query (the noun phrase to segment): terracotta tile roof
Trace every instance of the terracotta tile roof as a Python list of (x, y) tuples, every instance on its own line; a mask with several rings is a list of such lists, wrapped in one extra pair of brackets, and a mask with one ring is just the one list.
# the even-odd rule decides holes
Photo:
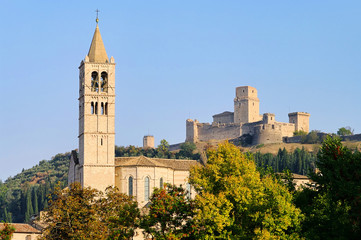
[[(41, 231), (38, 230), (31, 226), (32, 225), (26, 224), (14, 223), (10, 223), (15, 229), (15, 233), (36, 233), (41, 234)], [(0, 223), (0, 230), (4, 229), (4, 223)]]
[(184, 171), (190, 170), (191, 166), (198, 165), (199, 163), (195, 160), (170, 159), (150, 158), (143, 156), (138, 156), (136, 157), (116, 157), (115, 160), (115, 165), (116, 167), (121, 166), (138, 166), (157, 167), (161, 167), (170, 168), (174, 170), (186, 170)]
[(307, 176), (298, 174), (292, 173), (294, 179), (303, 179), (310, 180)]

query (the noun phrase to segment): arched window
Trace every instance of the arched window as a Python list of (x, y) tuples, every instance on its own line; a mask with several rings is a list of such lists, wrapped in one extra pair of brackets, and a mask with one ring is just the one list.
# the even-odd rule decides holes
[(104, 115), (104, 103), (102, 101), (101, 106), (101, 115)]
[(98, 74), (95, 70), (93, 73), (92, 71), (91, 80), (91, 91), (96, 92), (98, 92), (99, 87), (98, 78)]
[(95, 102), (95, 114), (98, 114), (98, 102)]
[(149, 193), (150, 187), (149, 185), (150, 183), (149, 177), (147, 177), (145, 178), (144, 187), (144, 191), (145, 201), (149, 201), (149, 197), (150, 191)]
[(109, 104), (105, 103), (105, 115), (109, 114), (108, 113), (108, 105)]
[(164, 188), (163, 187), (164, 182), (163, 184), (163, 178), (160, 178), (160, 189)]
[(108, 88), (108, 83), (107, 85), (108, 79), (108, 74), (106, 72), (102, 72), (101, 75), (100, 84), (101, 88), (101, 92), (107, 92)]
[(91, 102), (91, 114), (94, 114), (94, 102)]
[(128, 194), (129, 196), (133, 196), (133, 178), (134, 177), (130, 176), (128, 182)]

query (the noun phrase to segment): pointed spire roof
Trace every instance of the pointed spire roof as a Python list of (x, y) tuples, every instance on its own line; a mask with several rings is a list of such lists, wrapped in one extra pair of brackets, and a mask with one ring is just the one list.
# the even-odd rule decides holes
[(98, 24), (97, 24), (93, 37), (91, 45), (89, 51), (88, 55), (89, 59), (89, 62), (95, 62), (104, 63), (108, 63), (109, 61), (101, 36), (99, 29)]

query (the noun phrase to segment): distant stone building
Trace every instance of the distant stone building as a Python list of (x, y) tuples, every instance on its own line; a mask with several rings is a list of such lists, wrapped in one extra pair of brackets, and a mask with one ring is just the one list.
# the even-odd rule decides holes
[(214, 140), (224, 140), (237, 138), (243, 135), (248, 134), (252, 136), (252, 144), (256, 145), (258, 144), (282, 142), (284, 137), (292, 137), (295, 131), (301, 130), (309, 133), (309, 121), (310, 113), (300, 112), (289, 113), (289, 123), (277, 122), (275, 119), (275, 114), (269, 113), (259, 114), (259, 106), (260, 102), (258, 98), (256, 88), (248, 86), (236, 87), (236, 96), (234, 100), (234, 112), (227, 111), (213, 116), (213, 123), (199, 123), (197, 120), (187, 119), (186, 124), (186, 141), (195, 142)]
[[(80, 62), (79, 70), (79, 151), (72, 151), (68, 177), (68, 183), (79, 182), (83, 186), (88, 186), (103, 191), (109, 186), (117, 186), (121, 192), (134, 196), (138, 203), (140, 208), (147, 204), (154, 187), (159, 187), (166, 183), (191, 187), (188, 183), (189, 170), (191, 166), (198, 164), (196, 160), (152, 159), (145, 157), (115, 158), (115, 62), (113, 57), (108, 58), (100, 33), (99, 28), (97, 24), (88, 55)], [(154, 147), (154, 138), (151, 136), (145, 136), (144, 141), (144, 147)]]
[(147, 135), (143, 137), (143, 148), (154, 148), (155, 144), (154, 146), (154, 136), (148, 135)]
[[(12, 238), (10, 239), (15, 240), (35, 240), (40, 238), (41, 236), (41, 232), (30, 225), (29, 224), (11, 223), (10, 225), (14, 227), (15, 229), (15, 231)], [(0, 223), (0, 230), (3, 230), (5, 226), (4, 223)]]

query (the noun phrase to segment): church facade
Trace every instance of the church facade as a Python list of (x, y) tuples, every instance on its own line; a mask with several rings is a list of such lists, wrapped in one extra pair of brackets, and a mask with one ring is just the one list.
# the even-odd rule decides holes
[(122, 192), (135, 197), (141, 207), (146, 205), (154, 187), (159, 187), (166, 183), (185, 186), (191, 194), (190, 186), (188, 183), (189, 169), (194, 165), (199, 163), (194, 160), (153, 159), (142, 156), (138, 157), (115, 157), (115, 61), (113, 57), (109, 59), (104, 46), (100, 33), (97, 20), (97, 24), (88, 54), (81, 62), (79, 68), (79, 146), (78, 151), (72, 151), (68, 177), (68, 183), (78, 182), (84, 187), (91, 187), (103, 191), (109, 186), (116, 186)]

